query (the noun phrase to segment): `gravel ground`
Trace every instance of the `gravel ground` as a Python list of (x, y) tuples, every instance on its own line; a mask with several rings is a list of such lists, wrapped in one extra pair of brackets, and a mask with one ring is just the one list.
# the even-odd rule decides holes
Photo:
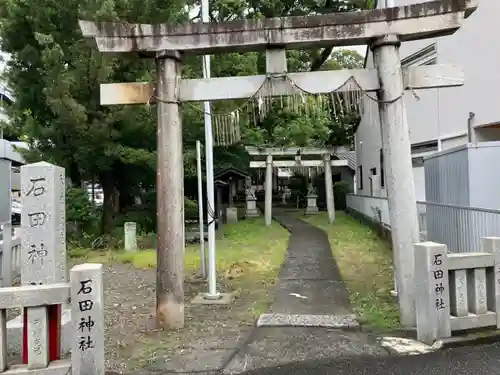
[[(186, 373), (218, 370), (224, 365), (254, 326), (255, 314), (252, 309), (256, 299), (270, 301), (269, 295), (261, 287), (258, 293), (250, 286), (244, 290), (236, 290), (236, 298), (230, 306), (191, 305), (190, 301), (196, 294), (206, 291), (206, 284), (190, 280), (196, 280), (194, 275), (188, 275), (185, 285), (185, 326), (182, 330), (168, 331), (155, 328), (155, 291), (156, 269), (137, 269), (129, 264), (107, 264), (104, 275), (105, 287), (105, 354), (107, 370), (119, 373), (136, 373), (140, 369), (141, 374), (154, 373), (181, 372)], [(225, 277), (218, 283), (220, 292), (234, 290), (233, 282)], [(9, 359), (14, 363), (19, 363), (20, 355)], [(9, 310), (9, 317), (17, 316), (18, 311)]]
[[(252, 307), (255, 294), (239, 292), (239, 297), (229, 306), (190, 305), (190, 301), (197, 293), (206, 291), (205, 284), (194, 282), (185, 282), (185, 328), (175, 331), (164, 331), (155, 327), (155, 285), (156, 273), (155, 269), (138, 270), (127, 264), (115, 264), (106, 268), (105, 279), (106, 361), (108, 370), (120, 372), (127, 372), (139, 369), (150, 371), (191, 371), (214, 370), (221, 367), (252, 327), (254, 323)], [(229, 291), (229, 286), (225, 279), (219, 281), (221, 291)]]

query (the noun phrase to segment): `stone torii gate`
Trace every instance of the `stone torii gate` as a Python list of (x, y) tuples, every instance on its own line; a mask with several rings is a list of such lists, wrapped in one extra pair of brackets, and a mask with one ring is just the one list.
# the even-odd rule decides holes
[[(107, 23), (79, 21), (83, 36), (92, 40), (101, 52), (155, 58), (157, 68), (157, 83), (122, 83), (101, 85), (101, 105), (150, 103), (151, 99), (156, 99), (158, 120), (158, 161), (157, 165), (158, 219), (157, 319), (167, 327), (182, 327), (184, 320), (183, 263), (184, 241), (182, 128), (179, 105), (187, 101), (209, 101), (252, 97), (258, 90), (262, 96), (279, 96), (297, 93), (298, 88), (313, 94), (329, 93), (336, 90), (350, 90), (343, 84), (353, 77), (364, 92), (377, 91), (383, 139), (390, 216), (401, 323), (406, 326), (414, 326), (416, 321), (413, 290), (413, 243), (420, 241), (411, 161), (409, 133), (403, 96), (404, 89), (417, 89), (459, 86), (463, 84), (463, 70), (452, 65), (419, 66), (402, 69), (399, 53), (400, 42), (454, 34), (464, 23), (466, 18), (476, 9), (478, 0), (442, 0), (389, 8), (334, 14), (245, 20), (220, 23), (199, 23), (186, 25)], [(181, 75), (181, 54), (208, 54), (266, 50), (268, 74), (259, 76), (182, 80)], [(285, 49), (333, 46), (369, 45), (374, 53), (375, 69), (369, 69), (287, 73)]]
[[(246, 149), (249, 154), (254, 157), (266, 157), (266, 161), (250, 161), (250, 168), (266, 168), (265, 185), (265, 225), (271, 225), (272, 217), (272, 183), (273, 175), (272, 171), (273, 167), (279, 168), (282, 167), (287, 168), (302, 167), (306, 168), (319, 167), (324, 167), (325, 175), (325, 183), (326, 199), (329, 222), (332, 223), (335, 221), (335, 213), (332, 174), (332, 166), (348, 166), (347, 160), (331, 160), (331, 155), (335, 153), (335, 149), (331, 148), (317, 148), (307, 147), (301, 148), (297, 147), (283, 148), (260, 148), (247, 146)], [(276, 157), (294, 157), (294, 160), (272, 160)], [(302, 156), (315, 156), (320, 159), (308, 160), (302, 160)]]

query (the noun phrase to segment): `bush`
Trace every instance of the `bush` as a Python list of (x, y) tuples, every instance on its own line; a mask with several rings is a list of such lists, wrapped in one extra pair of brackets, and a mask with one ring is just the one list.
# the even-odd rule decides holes
[(197, 201), (191, 200), (187, 198), (184, 199), (185, 220), (190, 220), (198, 219), (199, 214), (198, 211), (198, 205)]
[(69, 234), (94, 233), (98, 232), (100, 225), (100, 215), (99, 210), (94, 207), (90, 201), (88, 195), (87, 190), (79, 188), (68, 188), (66, 192), (66, 220), (68, 224), (68, 230)]
[[(156, 191), (152, 190), (142, 196), (143, 203), (141, 206), (130, 209), (125, 213), (120, 215), (115, 224), (119, 227), (123, 227), (125, 222), (135, 222), (137, 225), (137, 233), (156, 233), (157, 223), (157, 206)], [(185, 220), (194, 219), (198, 219), (198, 206), (197, 202), (184, 197)]]
[(339, 181), (334, 184), (334, 198), (335, 208), (338, 210), (345, 210), (346, 208), (346, 197), (351, 191), (350, 186), (347, 182), (343, 181)]

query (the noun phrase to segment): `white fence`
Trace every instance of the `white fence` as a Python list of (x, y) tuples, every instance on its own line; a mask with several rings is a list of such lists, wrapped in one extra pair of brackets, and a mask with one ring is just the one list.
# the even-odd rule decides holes
[[(484, 237), (500, 237), (500, 210), (496, 210), (427, 202), (417, 202), (420, 231), (420, 239), (446, 244), (450, 253), (463, 253), (480, 251), (482, 245), (480, 240)], [(390, 229), (388, 202), (386, 198), (348, 194), (347, 199), (347, 207), (374, 221), (378, 222), (383, 226)]]

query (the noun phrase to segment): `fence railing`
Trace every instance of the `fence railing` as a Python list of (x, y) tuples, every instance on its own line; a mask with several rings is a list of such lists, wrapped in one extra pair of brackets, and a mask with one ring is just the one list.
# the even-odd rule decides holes
[[(11, 267), (12, 271), (12, 278), (15, 279), (20, 277), (21, 269), (21, 237), (17, 236), (12, 238), (11, 243), (12, 259), (11, 257), (12, 263)], [(2, 274), (4, 258), (4, 241), (0, 241), (0, 286), (12, 286), (10, 285), (4, 285), (3, 275)]]
[(455, 254), (448, 253), (446, 245), (433, 242), (420, 243), (414, 245), (415, 267), (415, 287), (417, 323), (417, 335), (419, 340), (429, 344), (439, 339), (451, 337), (452, 331), (465, 330), (486, 327), (493, 327), (500, 328), (500, 273), (498, 269), (500, 265), (500, 238), (496, 237), (482, 238), (482, 246), (474, 252)]
[[(80, 264), (70, 269), (70, 283), (61, 283), (0, 288), (0, 357), (0, 374), (5, 373), (10, 375), (33, 374), (58, 374), (71, 375), (94, 374), (98, 375), (105, 373), (104, 340), (104, 313), (103, 268), (102, 264)], [(23, 329), (23, 338), (26, 350), (23, 354), (23, 365), (10, 366), (7, 362), (8, 344), (6, 310), (16, 308), (23, 308), (27, 325)], [(59, 352), (54, 354), (52, 347), (58, 348), (61, 344), (61, 334), (57, 320), (58, 313), (54, 306), (67, 304), (71, 306), (72, 343), (71, 356), (70, 360), (57, 360)]]
[[(486, 237), (500, 237), (500, 210), (487, 209), (430, 202), (417, 202), (418, 216), (420, 231), (420, 239), (446, 244), (449, 252), (455, 253), (478, 252), (481, 247), (481, 238)], [(390, 230), (389, 212), (387, 198), (348, 194), (347, 199), (347, 207), (370, 219), (378, 222)]]

